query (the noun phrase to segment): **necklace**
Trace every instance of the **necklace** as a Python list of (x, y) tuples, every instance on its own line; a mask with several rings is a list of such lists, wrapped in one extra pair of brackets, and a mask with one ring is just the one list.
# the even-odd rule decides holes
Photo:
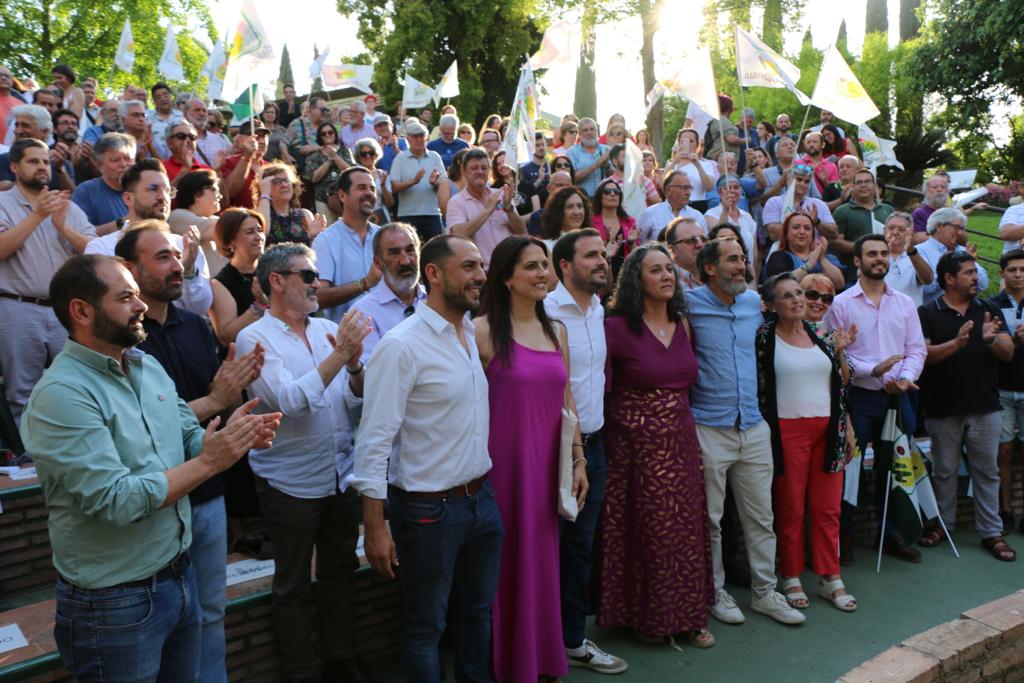
[(650, 323), (645, 317), (644, 319), (646, 323), (647, 321), (649, 329), (656, 332), (657, 335), (661, 337), (666, 337), (668, 334), (668, 330), (660, 327), (656, 330), (653, 329), (653, 323)]

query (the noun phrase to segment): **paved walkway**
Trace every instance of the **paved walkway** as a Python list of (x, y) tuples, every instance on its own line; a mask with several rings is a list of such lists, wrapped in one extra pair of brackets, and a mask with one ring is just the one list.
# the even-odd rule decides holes
[[(631, 668), (623, 675), (611, 677), (571, 668), (568, 680), (593, 683), (632, 682), (650, 683), (690, 681), (732, 681), (831, 683), (855, 666), (908, 637), (959, 616), (961, 612), (1024, 588), (1024, 536), (1015, 533), (1007, 539), (1022, 555), (1015, 563), (1000, 563), (981, 548), (976, 534), (966, 529), (953, 534), (962, 558), (954, 558), (948, 545), (922, 550), (925, 560), (917, 566), (883, 556), (882, 571), (876, 575), (873, 551), (866, 546), (857, 546), (855, 565), (844, 568), (844, 578), (851, 593), (858, 597), (859, 607), (855, 613), (842, 613), (815, 594), (816, 578), (809, 573), (804, 576), (805, 588), (811, 599), (806, 625), (788, 628), (745, 608), (747, 623), (731, 627), (711, 620), (710, 627), (718, 642), (713, 649), (700, 650), (684, 645), (682, 653), (666, 645), (641, 645), (629, 633), (591, 628), (589, 635), (604, 648), (628, 660)], [(387, 681), (402, 681), (397, 660), (381, 668), (380, 675)], [(742, 608), (749, 604), (749, 590), (728, 587)], [(449, 659), (447, 681), (452, 679)]]

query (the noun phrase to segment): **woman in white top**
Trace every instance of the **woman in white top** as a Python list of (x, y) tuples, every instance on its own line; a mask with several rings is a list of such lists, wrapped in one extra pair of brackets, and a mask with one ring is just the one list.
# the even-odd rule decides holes
[(805, 322), (805, 295), (793, 274), (783, 273), (767, 280), (761, 292), (765, 302), (778, 318), (759, 329), (756, 341), (761, 411), (769, 425), (776, 474), (773, 486), (778, 553), (783, 592), (791, 607), (804, 610), (809, 604), (799, 579), (805, 567), (804, 520), (809, 522), (812, 570), (821, 577), (817, 592), (841, 611), (855, 611), (857, 601), (847, 593), (839, 572), (839, 528), (844, 466), (853, 453), (855, 436), (846, 411), (846, 391), (839, 359), (850, 338), (843, 330), (823, 332), (816, 323)]
[(714, 183), (718, 176), (717, 164), (713, 161), (702, 157), (702, 145), (699, 134), (693, 128), (686, 128), (679, 131), (672, 149), (672, 158), (665, 164), (664, 175), (673, 170), (682, 171), (690, 180), (693, 188), (689, 205), (703, 214), (708, 209), (706, 196), (707, 192), (713, 189)]

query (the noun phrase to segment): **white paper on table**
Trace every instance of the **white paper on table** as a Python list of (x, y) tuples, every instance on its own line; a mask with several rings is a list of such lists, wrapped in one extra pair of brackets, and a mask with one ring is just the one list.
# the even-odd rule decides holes
[(19, 468), (15, 471), (8, 474), (13, 482), (14, 481), (36, 478), (37, 474), (35, 467), (29, 467), (27, 468)]
[(11, 624), (0, 627), (0, 653), (6, 652), (28, 646), (28, 642), (17, 624)]
[(259, 578), (273, 575), (274, 571), (274, 560), (268, 560), (248, 559), (228, 564), (226, 568), (226, 585), (230, 586)]
[(21, 468), (17, 466), (0, 466), (0, 475), (9, 475), (14, 472)]

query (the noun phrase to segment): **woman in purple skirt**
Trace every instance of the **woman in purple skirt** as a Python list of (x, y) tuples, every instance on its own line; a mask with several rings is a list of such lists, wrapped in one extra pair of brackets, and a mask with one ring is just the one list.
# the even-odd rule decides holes
[[(530, 683), (565, 676), (569, 672), (560, 619), (559, 564), (558, 467), (562, 406), (575, 410), (568, 384), (568, 360), (561, 350), (568, 348), (565, 327), (548, 319), (542, 303), (547, 294), (548, 252), (542, 241), (527, 237), (508, 237), (493, 250), (479, 317), (475, 321), (475, 338), (488, 380), (491, 422), (488, 446), (494, 467), (489, 474), (505, 528), (497, 593), (492, 616), (493, 663), (494, 677), (497, 682)], [(586, 496), (586, 463), (581, 444), (574, 456), (574, 489), (581, 504)], [(582, 442), (578, 432), (573, 443)]]

